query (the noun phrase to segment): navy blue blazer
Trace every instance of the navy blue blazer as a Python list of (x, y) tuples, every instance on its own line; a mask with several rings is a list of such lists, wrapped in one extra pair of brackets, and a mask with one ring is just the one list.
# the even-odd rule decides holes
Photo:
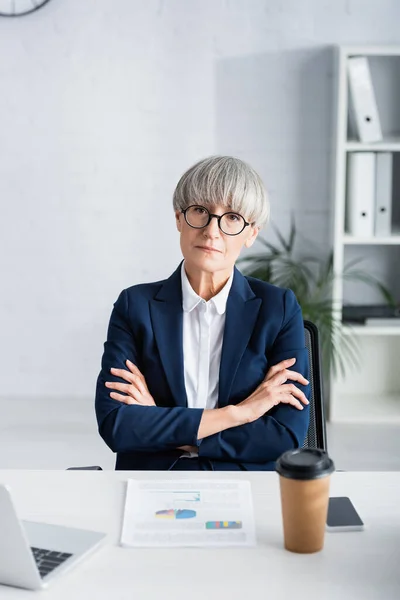
[[(116, 469), (137, 470), (169, 470), (182, 454), (177, 448), (184, 445), (198, 446), (199, 456), (208, 458), (215, 470), (272, 470), (276, 460), (285, 450), (303, 445), (309, 422), (309, 407), (300, 410), (290, 405), (280, 403), (256, 421), (229, 429), (199, 440), (197, 434), (203, 409), (188, 408), (185, 388), (182, 338), (183, 320), (180, 265), (168, 279), (153, 283), (136, 285), (122, 291), (114, 306), (111, 316), (102, 359), (102, 368), (98, 378), (95, 404), (99, 433), (112, 451), (117, 453)], [(301, 309), (292, 291), (280, 288), (257, 279), (243, 276), (235, 267), (233, 280), (226, 307), (226, 317), (220, 367), (218, 407), (239, 403), (251, 394), (262, 381), (270, 367), (284, 359), (296, 357), (294, 368), (308, 379), (309, 369)], [(150, 392), (158, 406), (126, 405), (109, 397), (110, 390), (105, 387), (105, 381), (125, 381), (110, 374), (111, 367), (126, 369), (127, 358), (136, 364), (145, 377)], [(308, 396), (310, 387), (297, 384)]]

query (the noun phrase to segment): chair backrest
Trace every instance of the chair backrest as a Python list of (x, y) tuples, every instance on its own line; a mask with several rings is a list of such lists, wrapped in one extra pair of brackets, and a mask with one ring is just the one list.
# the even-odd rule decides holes
[(327, 450), (326, 429), (324, 410), (322, 382), (321, 362), (321, 358), (318, 329), (311, 321), (304, 320), (305, 336), (305, 342), (309, 357), (310, 373), (309, 372), (310, 390), (310, 423), (306, 438), (303, 445), (304, 448), (319, 448)]

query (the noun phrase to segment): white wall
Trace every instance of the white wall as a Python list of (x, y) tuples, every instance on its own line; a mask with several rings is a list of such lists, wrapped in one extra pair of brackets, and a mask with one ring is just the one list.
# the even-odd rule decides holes
[(292, 210), (303, 233), (324, 244), (329, 236), (329, 163), (332, 102), (332, 44), (400, 43), (400, 3), (393, 0), (57, 0), (28, 17), (0, 20), (0, 397), (28, 396), (92, 397), (110, 310), (121, 289), (135, 283), (163, 278), (171, 273), (181, 258), (170, 205), (173, 188), (181, 173), (196, 160), (214, 153), (234, 154), (250, 162), (260, 172), (271, 194), (273, 220), (285, 231)]

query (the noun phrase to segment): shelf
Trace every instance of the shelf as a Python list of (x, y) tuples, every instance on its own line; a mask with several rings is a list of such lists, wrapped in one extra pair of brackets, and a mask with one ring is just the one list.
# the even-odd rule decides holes
[(377, 142), (361, 142), (357, 140), (348, 140), (345, 145), (346, 151), (385, 151), (400, 152), (400, 134), (388, 137), (381, 141)]
[(343, 325), (343, 333), (346, 335), (381, 336), (393, 336), (400, 335), (400, 325), (387, 326), (369, 325)]
[(379, 395), (359, 394), (361, 395), (340, 394), (331, 405), (330, 421), (334, 422), (349, 423), (395, 424), (400, 424), (400, 392), (398, 393)]
[(341, 46), (340, 49), (342, 54), (347, 57), (352, 56), (389, 56), (391, 57), (400, 55), (400, 45), (380, 45), (376, 46), (372, 45), (350, 45), (348, 46)]
[(348, 234), (344, 234), (342, 240), (343, 238), (343, 244), (348, 245), (400, 245), (400, 235), (382, 236), (378, 237), (362, 238), (355, 237)]

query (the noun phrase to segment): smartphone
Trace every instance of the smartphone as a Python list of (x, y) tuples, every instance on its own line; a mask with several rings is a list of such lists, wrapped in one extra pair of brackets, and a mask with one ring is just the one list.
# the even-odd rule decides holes
[(364, 524), (362, 520), (348, 497), (330, 497), (329, 500), (327, 520), (326, 525), (326, 529), (331, 532), (340, 531), (360, 531), (364, 529)]

